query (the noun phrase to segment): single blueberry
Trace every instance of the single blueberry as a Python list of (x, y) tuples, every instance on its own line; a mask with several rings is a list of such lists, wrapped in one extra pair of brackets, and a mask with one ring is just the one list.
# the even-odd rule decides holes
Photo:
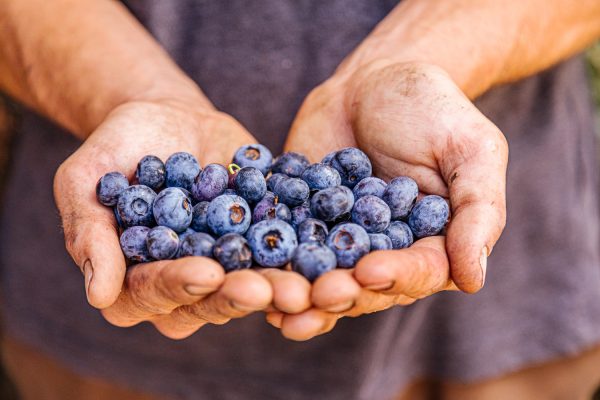
[(195, 256), (199, 256), (213, 258), (213, 248), (215, 244), (215, 240), (209, 234), (198, 232), (184, 236), (179, 247), (178, 257)]
[(125, 189), (129, 187), (129, 183), (126, 177), (121, 172), (109, 172), (99, 179), (96, 186), (96, 193), (98, 201), (105, 206), (112, 206), (116, 205), (120, 195)]
[(193, 230), (197, 232), (201, 232), (210, 233), (210, 229), (208, 225), (207, 219), (209, 202), (205, 201), (202, 201), (193, 206), (192, 220), (190, 226)]
[(326, 239), (329, 232), (326, 224), (322, 221), (313, 218), (309, 218), (305, 220), (298, 226), (297, 231), (298, 239), (299, 243), (311, 242), (312, 241), (317, 242), (324, 243)]
[(316, 163), (318, 164), (313, 164), (306, 168), (302, 174), (302, 178), (308, 185), (311, 190), (320, 190), (341, 185), (341, 178), (337, 170), (330, 166), (322, 163)]
[(150, 228), (143, 226), (133, 226), (127, 229), (120, 235), (120, 246), (126, 258), (131, 261), (136, 262), (147, 262), (153, 260), (147, 248), (146, 239), (149, 232), (150, 232)]
[(250, 225), (251, 221), (251, 212), (247, 203), (242, 197), (235, 195), (221, 195), (211, 201), (208, 207), (207, 223), (213, 233), (219, 236), (229, 233), (233, 233), (244, 234)]
[(352, 189), (359, 181), (372, 175), (372, 165), (367, 155), (357, 148), (349, 147), (339, 151), (334, 155), (329, 164), (338, 171), (341, 177), (342, 184)]
[(413, 235), (408, 225), (401, 221), (392, 221), (384, 233), (391, 239), (393, 249), (399, 249), (406, 248), (412, 245), (414, 240)]
[(296, 233), (292, 226), (281, 220), (275, 219), (269, 219), (260, 222), (251, 226), (246, 233), (246, 238), (252, 250), (254, 260), (260, 265), (264, 267), (273, 267), (277, 268), (286, 265), (291, 259), (293, 253), (298, 244)]
[(171, 229), (164, 226), (158, 226), (151, 229), (147, 234), (146, 243), (149, 253), (155, 260), (163, 260), (170, 259), (176, 256), (179, 246), (179, 236)]
[(210, 201), (224, 192), (228, 186), (228, 171), (224, 166), (217, 164), (209, 164), (201, 171), (195, 179), (191, 189), (191, 193), (194, 199), (199, 202), (202, 201)]
[(387, 204), (381, 198), (371, 195), (367, 195), (360, 198), (356, 201), (352, 210), (352, 221), (360, 225), (369, 233), (379, 233), (384, 231), (389, 226), (391, 219), (391, 211)]
[(444, 198), (436, 195), (430, 195), (424, 197), (416, 203), (409, 216), (408, 220), (408, 224), (415, 237), (420, 238), (439, 234), (447, 223), (450, 211), (447, 203)]
[(307, 201), (310, 195), (310, 190), (306, 182), (298, 178), (286, 178), (288, 179), (283, 179), (278, 182), (274, 189), (274, 194), (278, 197), (279, 201), (291, 207), (295, 207), (300, 205)]
[(153, 215), (153, 204), (157, 196), (155, 192), (147, 186), (141, 185), (134, 185), (125, 189), (120, 195), (116, 206), (121, 220), (124, 225), (128, 227), (139, 225), (142, 226), (151, 226), (155, 223)]
[(165, 162), (166, 180), (166, 187), (178, 187), (190, 190), (195, 179), (201, 170), (199, 163), (193, 155), (185, 152), (179, 152), (171, 155)]
[(145, 185), (156, 191), (158, 191), (163, 185), (165, 181), (165, 166), (161, 159), (153, 155), (146, 155), (138, 163), (136, 171), (136, 177), (139, 184)]
[(343, 216), (351, 211), (354, 204), (354, 198), (351, 190), (344, 186), (337, 186), (319, 191), (313, 195), (310, 204), (311, 211), (314, 217), (326, 221), (333, 221)]
[(391, 211), (393, 220), (403, 219), (407, 217), (415, 203), (418, 195), (418, 187), (416, 182), (412, 178), (405, 176), (401, 176), (395, 178), (390, 181), (385, 190), (382, 198), (388, 205)]
[(380, 233), (376, 233), (372, 234), (369, 234), (370, 242), (370, 251), (383, 250), (389, 250), (393, 248), (391, 239), (387, 235)]
[(158, 225), (166, 226), (172, 229), (176, 232), (182, 232), (191, 225), (193, 208), (188, 197), (180, 188), (170, 187), (161, 191), (156, 198), (153, 209), (154, 217)]
[(190, 228), (187, 228), (186, 230), (180, 233), (178, 233), (179, 241), (180, 245), (186, 237), (191, 234), (197, 233), (194, 229)]
[(353, 193), (356, 200), (364, 196), (369, 195), (373, 195), (380, 198), (382, 197), (387, 186), (387, 184), (382, 179), (375, 177), (366, 177), (359, 182), (353, 189)]
[(331, 161), (335, 155), (336, 155), (337, 151), (333, 151), (329, 153), (322, 159), (321, 163), (325, 164), (330, 165)]
[(313, 282), (321, 275), (336, 268), (337, 262), (335, 253), (328, 247), (321, 243), (313, 242), (309, 242), (307, 243), (301, 243), (296, 249), (291, 260), (292, 270), (298, 272), (311, 282)]
[(300, 177), (306, 167), (310, 164), (308, 160), (305, 156), (298, 153), (292, 152), (287, 152), (282, 154), (276, 158), (272, 165), (271, 170), (273, 174), (278, 173), (282, 173), (287, 175), (290, 177)]
[(275, 185), (281, 180), (288, 178), (288, 176), (284, 174), (280, 173), (276, 173), (269, 176), (266, 181), (267, 185), (267, 189), (272, 192), (273, 192)]
[(296, 229), (302, 222), (308, 218), (312, 218), (313, 216), (310, 210), (310, 202), (306, 202), (301, 205), (291, 209), (291, 218), (292, 216), (291, 222), (292, 226)]
[(278, 198), (273, 193), (268, 191), (262, 199), (255, 205), (252, 216), (253, 223), (256, 223), (266, 219), (280, 219), (288, 223), (291, 223), (292, 216), (289, 208), (284, 203), (279, 203)]
[(264, 197), (267, 191), (266, 181), (263, 174), (257, 169), (253, 167), (244, 167), (238, 171), (234, 184), (234, 188), (239, 196), (243, 197), (249, 204), (254, 204)]
[(266, 176), (270, 169), (273, 159), (272, 155), (268, 148), (260, 144), (254, 144), (250, 145), (246, 145), (239, 148), (235, 153), (232, 162), (243, 168), (244, 167), (253, 167), (258, 169), (262, 174)]
[(367, 232), (359, 225), (352, 223), (344, 223), (334, 227), (329, 234), (327, 238), (326, 244), (336, 255), (338, 266), (342, 268), (352, 268), (364, 256), (370, 252), (370, 240)]
[(122, 220), (117, 209), (117, 207), (113, 207), (113, 210), (114, 214), (117, 224), (118, 228), (123, 229), (127, 228), (126, 227), (125, 223)]
[(228, 233), (217, 239), (213, 248), (213, 255), (218, 262), (219, 262), (226, 272), (242, 269), (246, 269), (252, 267), (252, 253), (249, 244), (243, 236), (235, 233)]

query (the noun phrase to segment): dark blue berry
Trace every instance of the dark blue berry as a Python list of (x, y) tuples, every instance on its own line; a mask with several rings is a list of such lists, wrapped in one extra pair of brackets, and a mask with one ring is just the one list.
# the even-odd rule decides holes
[(154, 202), (153, 212), (155, 220), (158, 225), (166, 226), (172, 229), (176, 232), (182, 232), (190, 226), (192, 219), (193, 208), (189, 198), (183, 191), (178, 188), (173, 187), (169, 187), (159, 193)]
[(353, 189), (353, 193), (356, 200), (364, 196), (369, 195), (373, 195), (380, 198), (382, 197), (387, 186), (387, 185), (382, 179), (375, 177), (368, 177), (361, 180)]
[(392, 221), (384, 233), (391, 239), (393, 249), (401, 249), (409, 247), (414, 241), (413, 235), (408, 225), (401, 221)]
[(330, 161), (329, 164), (339, 172), (342, 180), (342, 184), (350, 188), (352, 188), (361, 180), (372, 175), (372, 166), (370, 161), (366, 154), (359, 149), (350, 147), (341, 150), (336, 153)]
[(318, 277), (327, 272), (335, 269), (337, 262), (334, 252), (328, 247), (321, 243), (313, 242), (301, 243), (296, 249), (291, 260), (292, 270), (297, 272), (307, 278), (310, 282), (314, 282)]
[(191, 188), (191, 192), (194, 199), (199, 202), (202, 201), (209, 201), (222, 194), (228, 188), (228, 171), (224, 166), (217, 164), (209, 164), (203, 169), (195, 179)]
[(281, 220), (275, 219), (269, 219), (260, 222), (251, 226), (247, 232), (246, 237), (251, 248), (254, 260), (260, 265), (264, 267), (281, 267), (287, 264), (291, 259), (293, 253), (298, 244), (296, 233), (292, 226)]
[(301, 205), (291, 209), (292, 220), (291, 221), (292, 226), (296, 229), (302, 222), (308, 218), (312, 218), (313, 216), (310, 210), (310, 202), (306, 202)]
[(336, 255), (338, 266), (342, 268), (352, 268), (364, 256), (370, 252), (370, 240), (367, 232), (359, 225), (351, 223), (343, 223), (333, 228), (327, 238), (326, 244)]
[(271, 170), (274, 174), (277, 173), (282, 173), (287, 175), (290, 177), (300, 177), (306, 167), (310, 164), (307, 158), (303, 155), (297, 153), (291, 152), (286, 152), (276, 158), (276, 159), (272, 165)]
[(116, 219), (118, 228), (125, 229), (126, 227), (125, 223), (122, 220), (117, 209), (117, 207), (113, 207), (113, 210), (115, 218)]
[(302, 174), (302, 178), (308, 185), (311, 190), (320, 190), (341, 185), (341, 178), (337, 170), (330, 166), (322, 163), (316, 163), (318, 164), (313, 164), (306, 168)]
[(194, 233), (198, 233), (193, 229), (191, 228), (187, 228), (186, 230), (178, 234), (180, 245), (184, 239), (189, 235)]
[(254, 204), (263, 198), (267, 191), (266, 181), (263, 174), (257, 169), (253, 167), (244, 167), (238, 171), (234, 183), (234, 188), (239, 196), (243, 197), (249, 204)]
[(321, 163), (325, 164), (330, 165), (331, 161), (335, 155), (336, 155), (337, 151), (333, 151), (329, 153), (322, 159)]
[(314, 217), (326, 221), (333, 221), (349, 213), (354, 205), (354, 198), (351, 190), (344, 186), (337, 186), (319, 191), (313, 195), (310, 204), (311, 211)]
[(213, 255), (215, 258), (222, 266), (226, 272), (242, 269), (246, 269), (252, 267), (252, 253), (249, 244), (243, 236), (235, 233), (228, 233), (217, 239), (213, 248)]
[(270, 169), (273, 158), (271, 153), (268, 148), (260, 144), (254, 144), (250, 145), (246, 145), (239, 148), (235, 153), (232, 162), (243, 168), (244, 167), (253, 167), (258, 169), (262, 174), (266, 176)]
[(310, 195), (310, 190), (306, 182), (298, 178), (289, 178), (285, 179), (280, 179), (274, 189), (274, 194), (278, 197), (279, 201), (291, 207), (295, 207), (300, 205), (307, 201)]
[(146, 155), (139, 162), (136, 171), (136, 177), (139, 184), (145, 185), (156, 191), (158, 191), (163, 185), (165, 181), (165, 166), (161, 159), (153, 155)]
[(105, 206), (112, 206), (116, 205), (120, 195), (125, 189), (129, 187), (129, 183), (126, 177), (119, 172), (109, 172), (99, 179), (96, 186), (96, 193), (98, 201)]
[(134, 226), (125, 230), (120, 237), (120, 243), (122, 251), (127, 259), (134, 262), (147, 262), (152, 260), (147, 247), (146, 240), (147, 236), (150, 231), (150, 228), (143, 226)]
[(279, 181), (284, 179), (289, 178), (286, 174), (276, 173), (269, 176), (266, 181), (267, 183), (267, 189), (273, 193), (275, 185), (279, 182)]
[(405, 176), (401, 176), (391, 180), (387, 186), (382, 197), (382, 199), (389, 205), (392, 215), (392, 219), (395, 220), (406, 218), (409, 214), (416, 201), (418, 193), (418, 187), (416, 183), (412, 178)]
[(190, 190), (195, 179), (201, 170), (199, 163), (193, 155), (185, 152), (180, 152), (172, 154), (165, 162), (166, 179), (166, 187), (178, 187)]
[(195, 256), (199, 256), (213, 258), (213, 248), (215, 244), (215, 240), (210, 235), (200, 232), (188, 234), (183, 238), (179, 247), (178, 257)]
[(247, 203), (242, 197), (234, 195), (221, 195), (211, 201), (208, 207), (207, 223), (213, 233), (219, 236), (229, 233), (245, 234), (251, 222), (251, 212)]
[(208, 225), (207, 219), (209, 202), (203, 201), (198, 203), (193, 207), (192, 220), (190, 226), (193, 230), (197, 232), (201, 232), (210, 233), (210, 229)]
[(271, 192), (267, 192), (263, 198), (255, 205), (253, 212), (252, 219), (253, 223), (256, 223), (266, 219), (280, 219), (290, 224), (292, 218), (290, 209), (284, 204), (279, 202), (277, 197)]
[(154, 225), (153, 208), (153, 203), (157, 196), (155, 192), (147, 186), (141, 185), (134, 185), (125, 189), (120, 195), (116, 206), (120, 217), (123, 224), (128, 227), (135, 226), (150, 226)]
[(312, 218), (308, 218), (299, 225), (297, 229), (298, 239), (299, 243), (311, 242), (317, 242), (324, 243), (327, 237), (328, 233), (328, 229), (326, 224), (322, 221)]
[(442, 197), (435, 195), (430, 195), (424, 197), (416, 203), (409, 216), (408, 223), (415, 237), (420, 238), (439, 234), (447, 223), (450, 211), (447, 203)]
[(360, 225), (369, 233), (379, 233), (384, 231), (389, 226), (391, 219), (391, 211), (387, 204), (381, 198), (371, 195), (367, 195), (360, 198), (356, 201), (352, 210), (352, 221)]
[(380, 233), (373, 234), (369, 234), (370, 242), (370, 251), (383, 250), (389, 250), (393, 248), (391, 239), (387, 235)]
[(164, 226), (158, 226), (151, 229), (147, 235), (146, 242), (149, 254), (156, 260), (162, 260), (174, 258), (176, 256), (179, 246), (179, 236), (171, 229)]

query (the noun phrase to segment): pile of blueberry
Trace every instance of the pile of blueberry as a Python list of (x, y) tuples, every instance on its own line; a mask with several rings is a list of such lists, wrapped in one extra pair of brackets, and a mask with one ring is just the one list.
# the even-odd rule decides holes
[(231, 165), (208, 164), (203, 170), (193, 155), (183, 152), (173, 154), (164, 163), (157, 157), (149, 155), (140, 160), (135, 176), (137, 183), (132, 185), (121, 172), (109, 172), (99, 180), (96, 189), (98, 200), (104, 205), (112, 207), (121, 231), (120, 242), (124, 254), (130, 262), (144, 262), (191, 256), (213, 257), (228, 271), (258, 266), (280, 268), (291, 262), (291, 268), (313, 281), (322, 274), (337, 267), (351, 268), (370, 251), (407, 248), (416, 239), (439, 234), (447, 222), (449, 215), (448, 203), (441, 197), (430, 194), (417, 201), (418, 189), (415, 180), (405, 176), (394, 178), (388, 183), (372, 175), (372, 165), (367, 155), (357, 148), (347, 148), (328, 154), (320, 163), (312, 164), (301, 154), (288, 152), (273, 160), (271, 153), (264, 145), (256, 144), (241, 147), (235, 154)]

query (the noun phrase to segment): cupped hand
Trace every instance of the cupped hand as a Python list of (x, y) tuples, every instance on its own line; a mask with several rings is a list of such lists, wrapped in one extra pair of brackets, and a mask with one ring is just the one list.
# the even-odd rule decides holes
[[(354, 73), (332, 78), (317, 88), (307, 97), (294, 122), (286, 145), (287, 149), (306, 154), (313, 162), (317, 162), (328, 152), (348, 146), (357, 146), (370, 156), (375, 175), (387, 180), (404, 174), (415, 179), (422, 193), (442, 195), (451, 202), (451, 217), (446, 236), (421, 239), (408, 249), (374, 252), (361, 259), (354, 270), (335, 270), (321, 276), (308, 291), (306, 285), (287, 288), (286, 295), (309, 298), (313, 307), (295, 315), (280, 310), (269, 313), (266, 320), (281, 329), (284, 336), (298, 340), (305, 340), (332, 329), (340, 316), (354, 316), (379, 311), (395, 305), (404, 305), (442, 290), (458, 289), (471, 293), (478, 291), (484, 284), (488, 256), (505, 226), (505, 179), (508, 155), (507, 141), (496, 126), (481, 114), (444, 71), (432, 65), (414, 63), (398, 64), (380, 62), (369, 65)], [(283, 291), (274, 285), (274, 303), (284, 301), (277, 295)]]
[(95, 187), (97, 180), (104, 174), (111, 171), (121, 171), (132, 180), (138, 162), (144, 155), (153, 154), (164, 160), (173, 153), (183, 150), (195, 155), (203, 165), (210, 163), (228, 163), (234, 151), (241, 145), (255, 142), (252, 136), (230, 116), (205, 107), (193, 108), (188, 104), (167, 100), (158, 102), (139, 102), (127, 103), (115, 109), (81, 146), (78, 150), (61, 165), (55, 176), (54, 191), (56, 202), (62, 218), (67, 250), (84, 274), (86, 295), (90, 304), (100, 309), (107, 320), (116, 326), (131, 326), (143, 321), (151, 321), (161, 333), (172, 338), (187, 337), (206, 323), (221, 324), (254, 311), (263, 309), (272, 301), (272, 289), (267, 279), (257, 272), (248, 270), (225, 274), (221, 266), (213, 260), (201, 257), (189, 257), (171, 261), (162, 261), (140, 264), (128, 268), (120, 247), (115, 218), (111, 209), (102, 205), (96, 200)]

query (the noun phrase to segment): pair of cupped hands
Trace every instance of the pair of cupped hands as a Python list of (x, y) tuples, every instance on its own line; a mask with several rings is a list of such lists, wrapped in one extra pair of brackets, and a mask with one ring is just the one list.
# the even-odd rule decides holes
[(350, 146), (358, 147), (370, 156), (375, 174), (385, 180), (402, 175), (414, 177), (423, 194), (437, 194), (449, 199), (452, 213), (446, 236), (426, 237), (407, 249), (374, 252), (361, 259), (353, 270), (338, 269), (325, 274), (312, 284), (295, 272), (276, 269), (253, 269), (225, 273), (217, 262), (207, 258), (193, 257), (141, 264), (128, 268), (120, 248), (115, 219), (111, 209), (100, 205), (95, 198), (95, 185), (99, 177), (110, 171), (121, 171), (132, 178), (139, 159), (151, 153), (164, 160), (173, 152), (186, 151), (196, 155), (203, 166), (209, 163), (228, 164), (237, 147), (257, 141), (233, 117), (211, 108), (176, 98), (125, 103), (113, 110), (76, 152), (63, 163), (56, 174), (54, 188), (56, 201), (62, 217), (67, 249), (83, 273), (88, 301), (112, 324), (123, 328), (148, 320), (165, 336), (176, 339), (187, 337), (206, 324), (223, 324), (257, 311), (265, 311), (267, 322), (280, 329), (285, 338), (306, 340), (332, 330), (339, 318), (381, 311), (396, 305), (406, 305), (443, 290), (478, 291), (484, 284), (488, 256), (505, 226), (505, 180), (508, 152), (506, 140), (496, 126), (483, 116), (443, 70), (433, 65), (413, 63), (375, 63), (343, 76), (334, 75), (311, 92), (300, 109), (287, 138), (285, 150), (303, 153), (313, 162), (319, 162), (327, 152)]

